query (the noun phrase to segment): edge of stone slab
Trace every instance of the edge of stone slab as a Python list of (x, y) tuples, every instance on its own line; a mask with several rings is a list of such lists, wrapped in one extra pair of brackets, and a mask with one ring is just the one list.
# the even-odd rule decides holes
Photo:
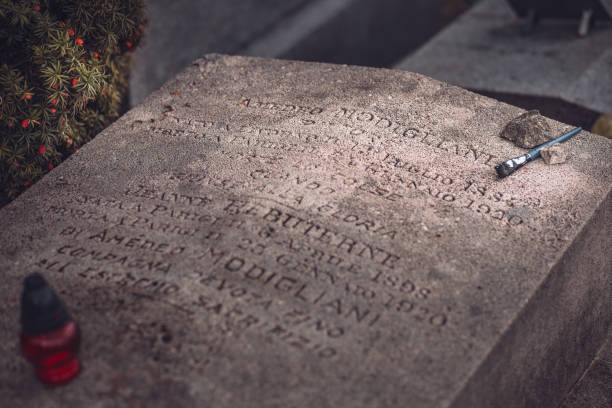
[[(494, 101), (505, 106), (513, 108), (522, 113), (527, 111), (527, 110), (479, 93), (473, 91), (463, 87), (440, 80), (418, 72), (395, 68), (375, 67), (347, 64), (341, 64), (325, 62), (307, 61), (269, 57), (216, 53), (207, 53), (195, 60), (176, 75), (165, 82), (159, 87), (153, 91), (137, 105), (131, 108), (121, 117), (107, 128), (108, 129), (124, 117), (129, 116), (130, 112), (134, 110), (138, 107), (146, 104), (152, 99), (167, 89), (174, 88), (172, 85), (177, 82), (178, 77), (186, 74), (196, 66), (206, 65), (223, 61), (237, 60), (242, 61), (250, 60), (253, 61), (266, 61), (273, 60), (290, 64), (303, 64), (316, 65), (324, 67), (340, 67), (348, 69), (355, 68), (368, 71), (388, 71), (396, 74), (412, 76), (459, 90), (483, 99)], [(562, 122), (546, 117), (546, 119), (555, 123), (571, 126)], [(106, 132), (105, 128), (101, 133)]]
[[(567, 393), (577, 382), (590, 363), (597, 355), (608, 334), (608, 329), (612, 324), (612, 315), (604, 316), (605, 310), (612, 310), (612, 297), (606, 296), (612, 289), (612, 276), (609, 272), (612, 259), (609, 255), (597, 271), (603, 284), (596, 288), (599, 296), (593, 296), (593, 286), (579, 285), (583, 274), (570, 272), (581, 268), (581, 260), (601, 248), (591, 249), (593, 243), (603, 245), (603, 258), (612, 252), (605, 227), (598, 230), (598, 225), (612, 225), (612, 189), (593, 211), (590, 218), (581, 227), (574, 240), (559, 251), (560, 255), (551, 270), (539, 284), (536, 290), (526, 302), (476, 369), (467, 376), (464, 385), (447, 406), (454, 408), (472, 408), (483, 403), (483, 394), (488, 397), (482, 406), (503, 408), (512, 396), (520, 395), (523, 399), (521, 407), (532, 407), (557, 406), (562, 403)], [(579, 324), (575, 326), (549, 320), (547, 329), (552, 329), (548, 336), (550, 340), (545, 345), (532, 341), (521, 347), (522, 356), (511, 355), (508, 351), (518, 349), (512, 345), (518, 341), (522, 342), (538, 329), (533, 324), (545, 321), (548, 313), (567, 318), (565, 311), (554, 308), (560, 303), (558, 299), (576, 298), (574, 287), (580, 288), (581, 307), (571, 321)], [(565, 370), (560, 383), (552, 384), (546, 374), (552, 370)], [(532, 372), (503, 376), (514, 367), (529, 367)], [(589, 356), (581, 361), (573, 359), (573, 351), (583, 352), (586, 348)], [(537, 383), (530, 392), (520, 385), (525, 377), (530, 384)], [(581, 272), (595, 273), (588, 263)], [(551, 394), (553, 390), (559, 390), (559, 395)], [(567, 337), (574, 340), (563, 343)], [(594, 301), (598, 307), (591, 308)], [(547, 300), (558, 300), (549, 304)], [(575, 346), (569, 351), (568, 345)], [(533, 346), (532, 350), (526, 350), (529, 346)], [(572, 256), (577, 251), (579, 256)], [(540, 355), (536, 351), (545, 352)]]
[[(165, 89), (172, 88), (171, 85), (176, 82), (177, 77), (185, 74), (195, 67), (201, 64), (208, 64), (226, 60), (244, 60), (263, 61), (270, 60), (281, 61), (290, 64), (295, 64), (293, 63), (316, 65), (327, 67), (357, 68), (362, 70), (385, 71), (403, 75), (409, 75), (464, 92), (486, 100), (493, 101), (505, 107), (509, 107), (516, 110), (518, 114), (527, 112), (528, 110), (496, 98), (478, 93), (478, 90), (468, 89), (418, 72), (400, 69), (395, 66), (390, 68), (382, 67), (375, 67), (346, 64), (341, 64), (325, 62), (304, 61), (289, 59), (274, 58), (245, 55), (240, 55), (216, 53), (208, 53), (195, 60), (187, 67), (172, 78), (168, 80), (150, 94), (137, 105), (133, 107), (115, 122), (108, 127), (112, 126), (137, 107), (147, 103), (149, 99), (163, 91)], [(550, 122), (573, 128), (575, 126), (544, 115), (543, 116)], [(592, 137), (606, 137), (593, 133), (587, 129), (583, 129), (580, 134), (585, 133)], [(511, 141), (503, 140), (506, 142), (516, 146)], [(522, 151), (528, 150), (518, 147), (516, 147)], [(464, 18), (463, 14), (458, 18)]]
[(612, 402), (612, 329), (608, 333), (606, 340), (591, 363), (582, 375), (569, 391), (558, 408), (569, 408), (573, 407), (588, 408), (604, 408), (609, 407)]

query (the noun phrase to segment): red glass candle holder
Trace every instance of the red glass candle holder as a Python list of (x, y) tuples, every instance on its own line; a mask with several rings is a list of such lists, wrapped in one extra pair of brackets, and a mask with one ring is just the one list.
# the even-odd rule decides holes
[(77, 376), (80, 371), (80, 362), (77, 356), (80, 339), (79, 327), (69, 316), (66, 309), (53, 290), (39, 273), (29, 275), (25, 280), (21, 306), (21, 322), (22, 326), (21, 341), (21, 347), (24, 354), (35, 365), (37, 377), (44, 383), (50, 385), (60, 385), (68, 382)]

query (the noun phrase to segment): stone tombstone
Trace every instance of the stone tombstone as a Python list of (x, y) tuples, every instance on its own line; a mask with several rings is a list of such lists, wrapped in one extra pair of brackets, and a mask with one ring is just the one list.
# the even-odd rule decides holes
[(559, 408), (609, 408), (612, 404), (612, 331), (610, 331), (602, 347), (584, 374), (572, 388)]
[[(525, 152), (497, 135), (522, 110), (413, 73), (336, 65), (211, 55), (198, 60), (0, 212), (1, 327), (0, 334), (0, 399), (10, 406), (167, 407), (546, 407), (558, 404), (595, 355), (612, 320), (611, 227), (612, 141), (583, 132), (565, 144), (572, 153), (567, 163), (549, 167), (539, 159), (504, 180), (496, 178), (495, 164)], [(70, 384), (52, 390), (41, 385), (18, 349), (19, 301), (23, 276), (34, 271), (42, 272), (56, 289), (81, 327), (83, 373)], [(559, 135), (569, 127), (550, 119), (549, 124)]]

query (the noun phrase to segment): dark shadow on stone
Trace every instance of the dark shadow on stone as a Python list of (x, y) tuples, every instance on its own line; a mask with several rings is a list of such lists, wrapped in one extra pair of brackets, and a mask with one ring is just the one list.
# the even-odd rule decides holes
[(560, 99), (540, 96), (515, 94), (495, 92), (472, 89), (472, 91), (527, 110), (539, 110), (542, 115), (570, 125), (583, 127), (585, 129), (590, 129), (601, 114), (581, 106)]

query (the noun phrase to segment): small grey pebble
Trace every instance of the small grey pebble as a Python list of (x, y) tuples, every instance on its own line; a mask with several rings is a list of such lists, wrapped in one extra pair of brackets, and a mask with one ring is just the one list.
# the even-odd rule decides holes
[(542, 150), (541, 155), (546, 164), (550, 165), (555, 164), (560, 164), (566, 162), (567, 158), (567, 152), (565, 148), (560, 144), (556, 144)]

